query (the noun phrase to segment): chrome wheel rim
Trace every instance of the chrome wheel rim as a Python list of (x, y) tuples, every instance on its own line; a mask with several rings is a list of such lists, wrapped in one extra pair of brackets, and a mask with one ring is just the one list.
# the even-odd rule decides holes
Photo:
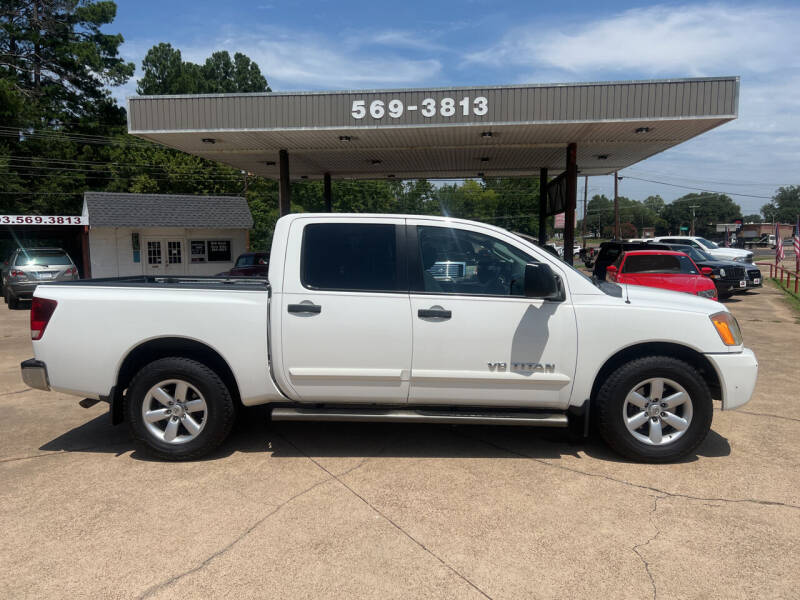
[(150, 388), (146, 394), (142, 406), (142, 418), (148, 432), (159, 441), (175, 445), (184, 444), (193, 440), (203, 431), (207, 421), (207, 407), (204, 397), (195, 386), (186, 381), (178, 379), (168, 379), (160, 382)]
[(622, 417), (628, 431), (637, 440), (648, 445), (661, 446), (673, 443), (683, 436), (691, 424), (693, 413), (693, 406), (690, 396), (682, 386), (673, 380), (658, 377), (645, 380), (639, 383), (630, 390), (625, 399), (622, 410)]

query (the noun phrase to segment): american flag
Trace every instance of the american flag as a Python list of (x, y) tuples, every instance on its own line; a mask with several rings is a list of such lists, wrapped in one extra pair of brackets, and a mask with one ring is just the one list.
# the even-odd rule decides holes
[(785, 257), (783, 245), (783, 241), (780, 228), (780, 224), (779, 222), (775, 224), (776, 251), (776, 258), (775, 256), (776, 265), (779, 265), (781, 261), (783, 261)]
[(793, 245), (796, 256), (796, 271), (800, 271), (800, 215), (798, 215), (795, 231), (793, 238)]

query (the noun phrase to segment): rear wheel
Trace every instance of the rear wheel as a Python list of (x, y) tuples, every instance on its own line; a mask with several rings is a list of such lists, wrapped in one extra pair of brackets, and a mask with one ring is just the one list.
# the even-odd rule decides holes
[(157, 360), (141, 369), (132, 380), (126, 395), (126, 410), (132, 434), (137, 440), (143, 443), (156, 455), (167, 460), (187, 460), (199, 458), (217, 448), (231, 431), (235, 416), (235, 405), (227, 387), (215, 372), (203, 364), (193, 360), (179, 357), (170, 357)]
[(617, 368), (601, 387), (596, 400), (601, 434), (610, 446), (628, 458), (648, 462), (667, 462), (679, 459), (693, 452), (707, 436), (713, 415), (713, 406), (707, 385), (695, 368), (683, 361), (665, 356), (651, 356), (632, 361)]
[(10, 290), (6, 290), (7, 298), (7, 303), (10, 310), (18, 310), (20, 301)]

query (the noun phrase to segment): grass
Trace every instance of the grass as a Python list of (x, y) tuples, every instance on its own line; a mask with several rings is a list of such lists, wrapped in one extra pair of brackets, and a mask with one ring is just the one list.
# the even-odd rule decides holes
[(772, 285), (784, 292), (786, 301), (790, 307), (798, 316), (798, 322), (800, 322), (800, 295), (795, 294), (793, 290), (794, 288), (794, 281), (791, 285), (791, 289), (786, 287), (786, 285), (782, 283), (776, 278), (770, 278)]

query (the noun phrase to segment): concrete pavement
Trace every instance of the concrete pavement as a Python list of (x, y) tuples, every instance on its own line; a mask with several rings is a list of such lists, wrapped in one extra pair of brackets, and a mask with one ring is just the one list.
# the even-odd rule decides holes
[(156, 462), (131, 444), (126, 426), (112, 427), (104, 404), (82, 410), (73, 397), (28, 390), (19, 378), (18, 363), (31, 355), (26, 311), (0, 311), (0, 597), (219, 598), (791, 598), (800, 584), (795, 563), (800, 551), (800, 416), (797, 406), (800, 323), (776, 290), (767, 287), (758, 293), (736, 296), (728, 305), (740, 321), (746, 342), (760, 358), (760, 376), (753, 401), (737, 412), (715, 412), (712, 433), (696, 455), (681, 464), (654, 466), (623, 462), (596, 439), (570, 445), (562, 431), (505, 428), (348, 424), (268, 423), (264, 410), (247, 411), (228, 442), (208, 460), (179, 464)]

